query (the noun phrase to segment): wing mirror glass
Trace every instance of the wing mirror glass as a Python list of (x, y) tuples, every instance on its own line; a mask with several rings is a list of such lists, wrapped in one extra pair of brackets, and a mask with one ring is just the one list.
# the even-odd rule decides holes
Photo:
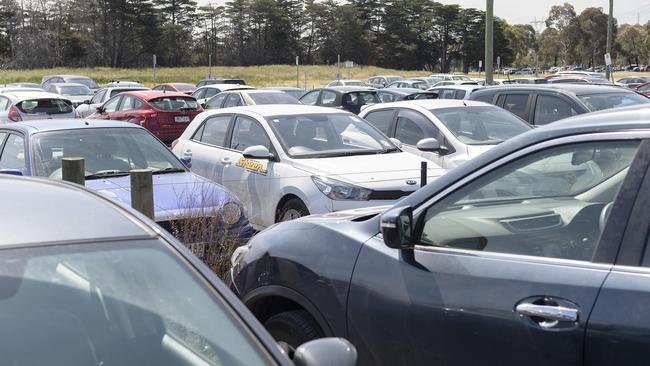
[(244, 158), (253, 159), (264, 159), (269, 160), (273, 158), (270, 152), (267, 147), (260, 145), (254, 145), (256, 146), (251, 146), (245, 149), (242, 153)]
[(441, 146), (438, 140), (434, 138), (426, 138), (419, 141), (418, 142), (416, 146), (420, 151), (427, 152), (440, 152), (441, 148)]
[(316, 366), (320, 365), (341, 366), (354, 366), (357, 361), (357, 352), (355, 347), (348, 341), (342, 338), (335, 338), (323, 338), (314, 340), (306, 343), (298, 347), (295, 351), (293, 357), (293, 361), (296, 366)]
[(384, 242), (388, 247), (396, 249), (410, 249), (413, 245), (413, 211), (411, 207), (405, 206), (390, 209), (381, 216), (380, 226)]

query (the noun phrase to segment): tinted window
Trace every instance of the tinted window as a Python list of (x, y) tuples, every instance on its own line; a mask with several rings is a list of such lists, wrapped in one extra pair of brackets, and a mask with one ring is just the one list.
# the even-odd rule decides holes
[(595, 111), (629, 106), (633, 105), (650, 103), (650, 99), (642, 95), (631, 92), (623, 92), (619, 93), (611, 93), (587, 95), (579, 95), (578, 97), (587, 107), (591, 111)]
[(381, 91), (377, 92), (377, 94), (379, 97), (382, 103), (387, 103), (395, 101), (396, 97), (396, 96), (392, 94), (387, 92), (382, 92)]
[(220, 108), (228, 94), (224, 93), (217, 95), (212, 98), (206, 102), (206, 109), (215, 109)]
[(504, 100), (503, 108), (516, 115), (523, 119), (527, 120), (527, 116), (526, 109), (529, 96), (528, 94), (512, 94), (508, 95), (505, 95), (505, 102)]
[(238, 151), (242, 151), (251, 146), (261, 145), (266, 147), (271, 151), (271, 146), (270, 141), (265, 131), (259, 122), (249, 118), (239, 116), (236, 120), (232, 135), (231, 144), (231, 148)]
[(336, 98), (336, 93), (326, 90), (324, 90), (321, 94), (321, 105), (326, 106), (330, 106), (334, 105)]
[(60, 86), (60, 94), (65, 95), (88, 95), (92, 94), (92, 92), (88, 87), (84, 86)]
[(571, 106), (569, 103), (558, 97), (545, 95), (538, 95), (537, 102), (535, 109), (534, 122), (535, 125), (542, 125), (565, 118), (573, 116), (578, 114)]
[(24, 174), (26, 170), (26, 159), (24, 147), (24, 140), (21, 136), (14, 134), (10, 134), (6, 141), (4, 148), (0, 157), (0, 169), (13, 169), (20, 170)]
[(35, 99), (33, 100), (26, 100), (17, 104), (17, 108), (22, 112), (28, 114), (46, 114), (50, 115), (54, 114), (58, 114), (73, 113), (73, 107), (65, 101), (60, 99)]
[(205, 93), (203, 98), (209, 98), (219, 93), (220, 91), (219, 89), (213, 88), (207, 88), (206, 90), (205, 88)]
[(159, 86), (155, 86), (152, 90), (154, 90), (161, 91), (165, 89), (165, 86), (161, 85), (157, 85)]
[(639, 91), (645, 92), (650, 91), (650, 84), (646, 84), (639, 87)]
[(360, 106), (364, 105), (381, 103), (379, 98), (375, 92), (369, 92), (354, 92), (346, 93), (343, 100), (345, 105), (352, 106)]
[(240, 106), (242, 105), (242, 100), (239, 94), (237, 93), (230, 93), (223, 107), (224, 108)]
[(420, 113), (410, 110), (404, 109), (399, 111), (397, 121), (395, 137), (404, 144), (415, 145), (421, 140), (425, 138), (438, 138), (439, 131), (431, 121)]
[(195, 136), (195, 138), (204, 143), (216, 146), (223, 147), (225, 146), (225, 139), (227, 134), (228, 128), (230, 124), (231, 116), (218, 116), (209, 119), (204, 123), (204, 127), (201, 128), (202, 132), (201, 136)]
[(394, 113), (394, 109), (389, 109), (385, 110), (380, 110), (371, 112), (367, 114), (364, 118), (366, 120), (385, 134), (389, 136), (389, 129), (393, 119)]
[(464, 98), (467, 92), (463, 90), (458, 90), (455, 92), (454, 99), (461, 100)]
[(316, 104), (319, 92), (319, 90), (315, 90), (307, 93), (299, 100), (304, 104), (308, 105), (312, 105)]
[(206, 89), (200, 89), (191, 94), (196, 99), (203, 99), (206, 92)]
[(199, 108), (198, 102), (192, 97), (187, 97), (168, 96), (162, 97), (148, 101), (155, 107), (162, 110), (179, 110), (184, 109), (195, 110)]
[(609, 203), (613, 202), (637, 150), (638, 141), (609, 141), (566, 145), (534, 153), (493, 170), (458, 190), (436, 204), (427, 211), (421, 241), (425, 245), (576, 260), (591, 260), (597, 242), (604, 226), (601, 216)]
[(487, 103), (493, 104), (493, 96), (495, 95), (488, 93), (484, 93), (476, 96), (472, 95), (471, 99)]
[(279, 91), (280, 92), (266, 93), (253, 93), (247, 94), (257, 105), (278, 104), (299, 104), (300, 102), (295, 98), (283, 92)]

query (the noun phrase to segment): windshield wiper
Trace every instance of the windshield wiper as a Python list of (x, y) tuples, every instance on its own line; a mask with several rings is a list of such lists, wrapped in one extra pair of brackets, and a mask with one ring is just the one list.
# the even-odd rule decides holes
[(181, 168), (172, 167), (168, 167), (166, 168), (160, 169), (153, 172), (152, 174), (160, 174), (173, 173), (186, 172), (186, 170)]
[(336, 152), (319, 154), (313, 157), (319, 158), (338, 157), (353, 156), (362, 155), (366, 155), (381, 154), (385, 152), (385, 150), (370, 150), (366, 151), (350, 151)]
[(92, 174), (86, 175), (84, 179), (88, 180), (103, 178), (110, 177), (127, 176), (131, 173), (123, 171), (117, 170), (104, 170)]

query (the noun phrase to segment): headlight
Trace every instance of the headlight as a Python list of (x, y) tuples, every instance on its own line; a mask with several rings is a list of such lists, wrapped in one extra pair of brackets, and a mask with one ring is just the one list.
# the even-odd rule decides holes
[(231, 257), (231, 263), (232, 267), (235, 267), (243, 256), (249, 251), (249, 245), (245, 245), (237, 248), (236, 248)]
[(312, 176), (312, 179), (317, 188), (328, 197), (334, 200), (369, 200), (370, 195), (372, 192), (371, 190), (340, 181), (334, 179), (316, 176)]
[(242, 215), (242, 211), (239, 205), (233, 202), (229, 202), (224, 205), (222, 209), (222, 218), (224, 222), (228, 225), (232, 225), (238, 222)]

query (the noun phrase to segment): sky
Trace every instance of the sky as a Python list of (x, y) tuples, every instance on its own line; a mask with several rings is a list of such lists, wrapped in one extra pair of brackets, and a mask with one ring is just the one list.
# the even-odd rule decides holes
[[(501, 17), (511, 24), (529, 24), (535, 21), (545, 20), (548, 15), (550, 8), (554, 5), (560, 5), (566, 2), (571, 3), (576, 9), (576, 13), (578, 14), (587, 7), (602, 7), (606, 13), (608, 12), (609, 0), (494, 0), (494, 12), (495, 16)], [(642, 25), (650, 20), (650, 0), (614, 0), (614, 15), (617, 19), (619, 24), (636, 24), (638, 16)], [(486, 0), (435, 0), (441, 3), (448, 4), (458, 4), (462, 7), (466, 8), (470, 7), (485, 10)], [(202, 5), (212, 3), (216, 5), (225, 3), (227, 0), (198, 0), (198, 3)]]

